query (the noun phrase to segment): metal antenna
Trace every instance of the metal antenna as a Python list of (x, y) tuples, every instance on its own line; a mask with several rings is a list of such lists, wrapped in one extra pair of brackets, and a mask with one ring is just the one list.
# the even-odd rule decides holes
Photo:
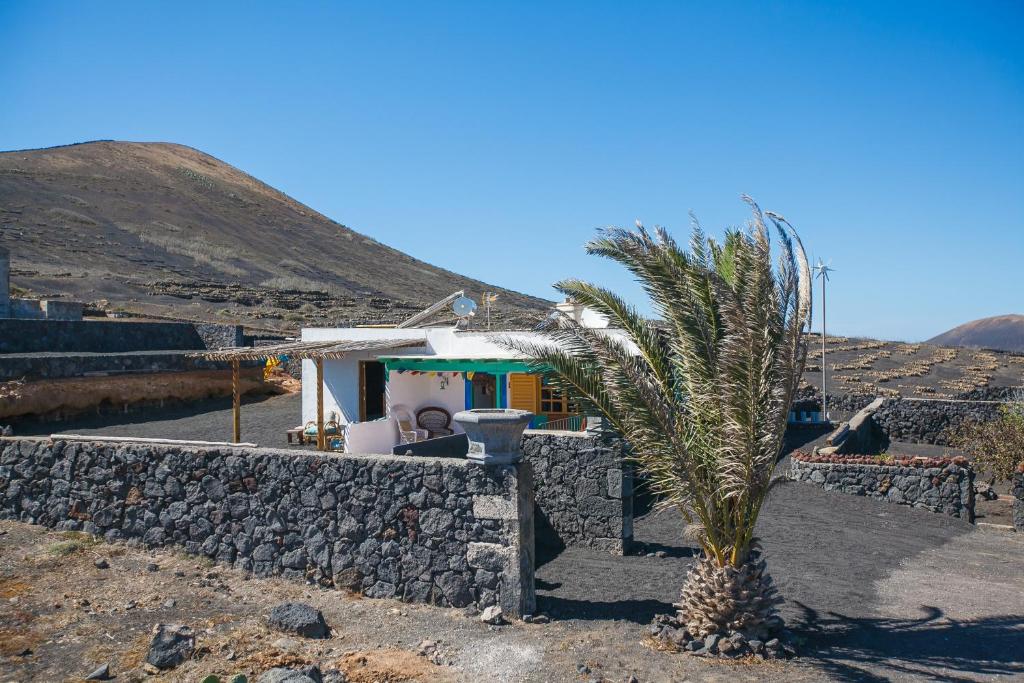
[(835, 270), (830, 267), (831, 259), (826, 265), (819, 256), (818, 263), (813, 266), (817, 277), (821, 278), (822, 292), (822, 392), (822, 407), (823, 419), (828, 422), (827, 399), (826, 370), (827, 366), (826, 359), (826, 284), (829, 279), (829, 274)]

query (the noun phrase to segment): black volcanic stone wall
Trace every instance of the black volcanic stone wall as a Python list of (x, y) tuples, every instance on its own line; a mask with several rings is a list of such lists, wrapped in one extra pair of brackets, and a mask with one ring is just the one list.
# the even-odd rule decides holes
[(537, 543), (547, 545), (580, 545), (602, 549), (620, 555), (628, 550), (633, 538), (633, 476), (625, 460), (622, 441), (611, 437), (583, 433), (530, 430), (523, 435), (522, 447), (524, 456), (534, 470), (537, 530)]
[[(186, 357), (186, 352), (178, 351), (140, 352), (124, 354), (30, 354), (0, 355), (0, 380), (24, 379), (29, 381), (68, 378), (89, 375), (108, 375), (189, 371), (196, 370), (225, 370), (230, 367), (228, 363)], [(254, 361), (242, 362), (242, 367), (254, 367), (260, 363)]]
[(888, 399), (873, 416), (873, 420), (888, 440), (915, 443), (924, 443), (945, 446), (951, 445), (953, 434), (958, 427), (969, 421), (989, 421), (998, 416), (999, 404), (987, 403), (963, 403), (943, 401), (920, 401), (901, 399)]
[(62, 321), (40, 320), (0, 319), (0, 353), (84, 352), (101, 353), (112, 353), (174, 349), (189, 350), (200, 350), (205, 348), (202, 339), (191, 324), (166, 322), (88, 321)]
[[(876, 397), (869, 394), (832, 394), (827, 394), (829, 412), (835, 417), (834, 413), (856, 413), (873, 401)], [(793, 410), (821, 410), (821, 397), (820, 392), (815, 386), (804, 386), (796, 392), (793, 399)]]
[(945, 514), (974, 522), (974, 471), (969, 467), (963, 467), (952, 463), (945, 466), (928, 468), (893, 465), (874, 465), (806, 462), (793, 458), (791, 462), (791, 478), (797, 481), (810, 482), (826, 490), (870, 497), (888, 502)]
[(276, 575), (357, 590), (370, 597), (392, 597), (447, 606), (500, 604), (507, 615), (532, 611), (533, 591), (532, 482), (526, 466), (482, 466), (463, 460), (379, 456), (307, 454), (266, 449), (204, 448), (136, 443), (77, 442), (0, 438), (0, 518), (95, 534), (111, 541), (130, 540), (150, 547), (173, 545), (259, 576)]
[(21, 353), (114, 353), (167, 350), (199, 350), (241, 345), (242, 334), (239, 326), (201, 323), (153, 322), (137, 322), (118, 320), (89, 320), (79, 321), (0, 319), (0, 354)]
[(239, 325), (229, 325), (213, 323), (196, 323), (191, 323), (206, 349), (216, 349), (240, 347), (244, 345), (243, 327)]

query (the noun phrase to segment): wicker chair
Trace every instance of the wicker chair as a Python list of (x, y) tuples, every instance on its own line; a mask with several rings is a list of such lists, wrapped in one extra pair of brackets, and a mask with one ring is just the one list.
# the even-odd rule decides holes
[(416, 418), (418, 426), (427, 430), (430, 438), (452, 435), (455, 432), (450, 428), (451, 420), (451, 414), (443, 408), (434, 406), (429, 406), (420, 409), (416, 413)]

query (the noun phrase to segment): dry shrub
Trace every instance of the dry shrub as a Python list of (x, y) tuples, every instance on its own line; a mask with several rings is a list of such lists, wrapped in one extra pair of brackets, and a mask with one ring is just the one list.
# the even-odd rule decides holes
[(1001, 407), (997, 419), (983, 422), (974, 421), (966, 423), (959, 429), (954, 438), (954, 444), (963, 449), (972, 456), (976, 470), (988, 470), (994, 479), (1007, 482), (1024, 464), (1024, 399)]

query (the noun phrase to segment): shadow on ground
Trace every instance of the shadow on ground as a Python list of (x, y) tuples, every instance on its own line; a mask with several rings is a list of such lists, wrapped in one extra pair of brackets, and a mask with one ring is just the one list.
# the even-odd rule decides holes
[(947, 681), (974, 681), (979, 676), (1024, 675), (1024, 615), (998, 615), (966, 620), (948, 619), (939, 608), (921, 605), (921, 616), (906, 618), (875, 618), (853, 617), (834, 612), (821, 613), (801, 603), (795, 603), (803, 617), (793, 627), (808, 638), (808, 653), (804, 660), (826, 672), (831, 679), (842, 681), (888, 681), (894, 676), (938, 677)]

